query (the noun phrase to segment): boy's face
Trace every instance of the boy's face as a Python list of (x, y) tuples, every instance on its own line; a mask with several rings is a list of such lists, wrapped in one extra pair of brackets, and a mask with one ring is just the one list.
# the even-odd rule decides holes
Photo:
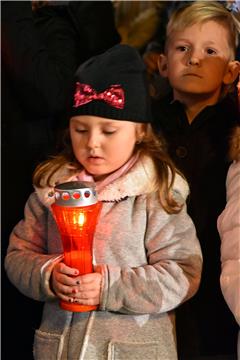
[(233, 76), (232, 71), (232, 66), (236, 65), (234, 61), (230, 62), (231, 52), (228, 43), (228, 30), (220, 24), (214, 21), (209, 21), (202, 24), (195, 24), (186, 28), (185, 30), (173, 33), (169, 42), (166, 55), (160, 56), (159, 65), (160, 72), (163, 76), (167, 76), (174, 92), (174, 98), (181, 100), (186, 96), (195, 96), (211, 99), (216, 103), (218, 99), (223, 85), (234, 81), (237, 73)]

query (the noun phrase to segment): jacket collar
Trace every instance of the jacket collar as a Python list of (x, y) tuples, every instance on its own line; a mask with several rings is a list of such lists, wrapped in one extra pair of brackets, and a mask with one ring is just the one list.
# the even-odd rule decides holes
[[(108, 202), (118, 202), (128, 197), (148, 194), (157, 191), (156, 176), (155, 168), (152, 160), (146, 156), (142, 156), (133, 166), (128, 173), (120, 177), (102, 189), (98, 194), (99, 201)], [(34, 188), (41, 202), (48, 207), (54, 202), (54, 188), (44, 187), (46, 188)], [(181, 195), (185, 200), (188, 195), (189, 190), (186, 181), (181, 176), (177, 175), (176, 176), (173, 189), (181, 194)], [(77, 180), (77, 171), (74, 175), (67, 177), (62, 175), (68, 172), (68, 166), (67, 163), (64, 169), (60, 169), (59, 174), (57, 172), (55, 178), (58, 179), (58, 183), (63, 182), (73, 181)]]

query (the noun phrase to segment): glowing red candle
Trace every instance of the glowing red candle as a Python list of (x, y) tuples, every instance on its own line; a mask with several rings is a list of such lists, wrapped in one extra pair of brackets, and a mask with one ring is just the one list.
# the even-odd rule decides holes
[[(64, 263), (69, 266), (78, 269), (81, 275), (93, 272), (92, 257), (92, 246), (94, 233), (99, 213), (101, 207), (101, 203), (97, 201), (97, 198), (93, 183), (87, 182), (74, 181), (57, 185), (55, 188), (55, 202), (52, 206), (53, 213), (61, 235), (64, 253)], [(60, 301), (60, 307), (66, 310), (82, 312), (96, 309), (98, 307)]]

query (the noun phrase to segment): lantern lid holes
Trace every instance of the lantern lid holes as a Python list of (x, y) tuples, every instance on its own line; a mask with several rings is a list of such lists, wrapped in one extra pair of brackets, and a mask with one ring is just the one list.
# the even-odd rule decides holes
[(77, 191), (73, 193), (72, 196), (74, 199), (79, 199), (81, 197), (81, 193)]
[(91, 205), (97, 202), (97, 196), (94, 183), (88, 182), (74, 181), (70, 182), (59, 184), (54, 188), (55, 194), (55, 204), (62, 206), (86, 206)]
[(84, 195), (86, 198), (90, 197), (91, 194), (90, 191), (89, 192), (88, 190), (84, 192)]
[(70, 194), (67, 192), (63, 192), (62, 195), (62, 199), (65, 200), (69, 200), (70, 198)]
[[(81, 193), (77, 191), (71, 194), (70, 193), (66, 191), (61, 193), (60, 195), (60, 193), (56, 191), (55, 194), (55, 198), (58, 199), (59, 199), (61, 196), (62, 200), (66, 200), (66, 201), (70, 199), (71, 197), (76, 200), (80, 199), (81, 195)], [(91, 196), (91, 192), (89, 190), (85, 190), (83, 194), (85, 198), (89, 198)], [(96, 192), (93, 192), (94, 197), (96, 194)]]

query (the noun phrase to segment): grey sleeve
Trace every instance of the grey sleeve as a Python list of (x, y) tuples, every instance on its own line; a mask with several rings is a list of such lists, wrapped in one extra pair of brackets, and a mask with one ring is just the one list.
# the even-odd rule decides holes
[(152, 207), (148, 210), (147, 227), (145, 238), (145, 245), (148, 263), (135, 268), (127, 267), (122, 268), (117, 266), (107, 265), (103, 265), (102, 269), (104, 277), (104, 286), (102, 290), (101, 310), (116, 311), (129, 314), (160, 313), (172, 310), (195, 294), (199, 286), (202, 266), (202, 256), (194, 225), (186, 211), (185, 205), (179, 214), (169, 215), (160, 208)]
[(19, 222), (14, 228), (11, 234), (6, 257), (5, 258), (5, 268), (10, 281), (25, 295), (34, 299), (44, 301), (49, 298), (53, 298), (54, 296), (49, 286), (49, 280), (51, 273), (51, 269), (55, 261), (57, 261), (59, 254), (48, 254), (48, 248), (47, 239), (48, 235), (47, 230), (48, 226), (47, 219), (49, 215), (49, 210), (41, 204), (36, 195), (37, 194), (32, 194), (29, 198), (26, 204), (24, 214), (24, 219)]

